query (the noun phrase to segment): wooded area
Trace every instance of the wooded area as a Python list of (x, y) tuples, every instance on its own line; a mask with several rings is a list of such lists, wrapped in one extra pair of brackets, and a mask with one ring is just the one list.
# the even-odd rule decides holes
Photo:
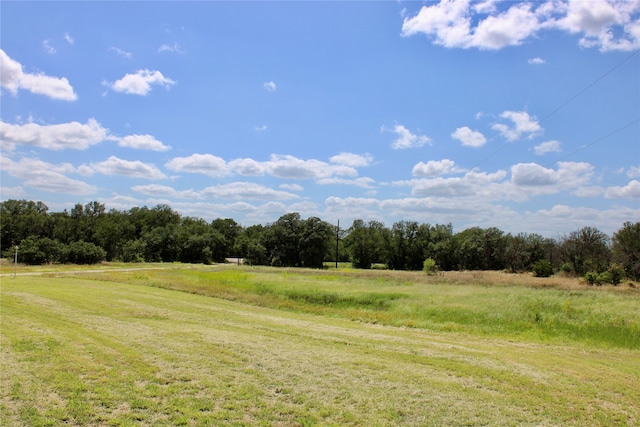
[(422, 270), (425, 260), (432, 259), (439, 270), (507, 270), (513, 272), (533, 271), (536, 275), (545, 276), (558, 271), (583, 276), (591, 283), (618, 283), (624, 277), (640, 281), (640, 222), (627, 222), (611, 237), (593, 227), (584, 227), (554, 239), (527, 233), (510, 234), (495, 227), (485, 228), (473, 227), (454, 234), (451, 224), (423, 224), (413, 221), (400, 221), (387, 228), (382, 222), (357, 220), (345, 231), (317, 217), (301, 218), (300, 213), (287, 213), (271, 224), (244, 227), (228, 218), (208, 222), (200, 218), (184, 217), (166, 205), (135, 207), (127, 211), (107, 210), (105, 205), (95, 201), (85, 205), (77, 204), (71, 211), (51, 212), (44, 203), (24, 200), (7, 200), (0, 204), (0, 249), (4, 257), (13, 259), (17, 246), (21, 262), (29, 264), (64, 263), (89, 264), (103, 261), (211, 263), (224, 261), (226, 257), (240, 257), (248, 264), (299, 267), (322, 268), (326, 262), (351, 262), (354, 268), (380, 267), (397, 270)]

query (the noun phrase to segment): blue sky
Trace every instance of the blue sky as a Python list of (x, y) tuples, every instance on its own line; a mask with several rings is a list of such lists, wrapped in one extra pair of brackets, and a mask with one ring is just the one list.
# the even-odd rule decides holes
[(452, 223), (456, 232), (471, 226), (496, 227), (509, 232), (535, 232), (552, 237), (589, 225), (611, 234), (626, 222), (640, 219), (640, 1), (458, 1), (452, 2), (362, 2), (1, 2), (1, 199), (43, 200), (53, 212), (95, 200), (117, 209), (167, 204), (182, 214), (206, 219), (232, 218), (244, 225), (271, 222), (291, 211), (347, 226), (355, 219), (378, 220), (389, 226), (401, 219), (434, 224)]

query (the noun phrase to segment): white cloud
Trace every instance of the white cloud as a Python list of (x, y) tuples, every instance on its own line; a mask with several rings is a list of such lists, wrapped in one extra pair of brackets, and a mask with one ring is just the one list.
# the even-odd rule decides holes
[(301, 185), (297, 184), (292, 184), (286, 183), (279, 185), (280, 186), (278, 187), (286, 190), (297, 191), (299, 192), (304, 190), (304, 189)]
[(187, 157), (177, 157), (172, 159), (164, 165), (170, 170), (178, 172), (199, 173), (214, 177), (220, 177), (228, 174), (227, 164), (222, 158), (208, 154), (194, 154)]
[(583, 186), (585, 187), (580, 187), (575, 190), (572, 194), (578, 197), (583, 197), (590, 198), (600, 196), (604, 191), (603, 187), (597, 186)]
[(188, 190), (178, 191), (171, 187), (162, 185), (154, 184), (144, 185), (136, 186), (132, 187), (132, 190), (139, 193), (151, 196), (160, 197), (168, 197), (182, 199), (197, 199), (202, 197), (198, 192), (192, 190)]
[(549, 153), (557, 153), (561, 152), (561, 143), (555, 140), (551, 140), (542, 143), (534, 147), (535, 154), (539, 155), (543, 155)]
[(275, 82), (273, 81), (268, 81), (263, 84), (263, 88), (268, 91), (271, 92), (272, 92), (276, 91), (277, 87)]
[(24, 73), (22, 69), (22, 65), (8, 56), (1, 48), (0, 51), (0, 82), (1, 86), (8, 90), (13, 94), (17, 94), (18, 89), (24, 89), (36, 94), (44, 95), (54, 99), (69, 101), (75, 101), (77, 96), (66, 78), (51, 77), (41, 73), (38, 74)]
[(66, 176), (66, 174), (75, 173), (75, 169), (72, 165), (67, 163), (55, 165), (35, 159), (30, 159), (24, 158), (17, 162), (5, 157), (0, 157), (0, 165), (2, 170), (14, 177), (21, 179), (24, 186), (34, 188), (38, 190), (77, 195), (87, 195), (95, 193), (98, 190), (93, 186), (81, 181), (72, 179)]
[(330, 160), (333, 163), (353, 167), (364, 167), (368, 166), (372, 163), (373, 159), (372, 155), (368, 153), (361, 155), (347, 152), (343, 152), (339, 154), (331, 157)]
[(362, 177), (350, 179), (335, 177), (330, 178), (322, 178), (317, 180), (318, 184), (325, 185), (351, 185), (356, 186), (362, 188), (372, 188), (376, 181), (371, 178), (367, 177)]
[(137, 149), (147, 150), (154, 151), (167, 151), (171, 149), (171, 146), (165, 145), (160, 141), (156, 139), (152, 136), (147, 134), (143, 135), (134, 134), (123, 137), (119, 140), (118, 145), (122, 147), (127, 147)]
[(629, 178), (640, 178), (640, 167), (635, 166), (631, 166), (633, 167), (630, 167), (626, 174)]
[(157, 179), (164, 179), (167, 177), (158, 169), (152, 165), (146, 164), (140, 161), (129, 161), (121, 159), (115, 156), (110, 156), (107, 160), (97, 163), (92, 163), (88, 166), (93, 170), (104, 175), (113, 176), (124, 176), (132, 178), (140, 178), (152, 180)]
[(50, 40), (44, 40), (42, 43), (44, 49), (46, 53), (52, 55), (58, 52), (57, 51), (50, 43)]
[[(563, 189), (567, 190), (580, 187), (588, 183), (593, 176), (594, 167), (588, 163), (580, 162), (558, 162), (558, 166), (557, 170), (546, 168), (535, 163), (519, 163), (511, 167), (512, 177), (511, 182), (518, 187), (536, 187), (541, 191), (545, 193), (549, 192), (554, 193)], [(551, 191), (542, 189), (539, 187), (550, 187)]]
[(547, 62), (543, 59), (539, 57), (534, 57), (536, 58), (532, 58), (527, 61), (529, 64), (536, 65), (541, 65), (546, 63)]
[(264, 125), (260, 126), (256, 126), (255, 125), (254, 130), (258, 132), (262, 132), (267, 130), (267, 125)]
[(267, 167), (262, 163), (249, 158), (244, 158), (240, 159), (235, 159), (228, 163), (229, 169), (238, 174), (245, 176), (258, 176), (263, 174), (267, 171)]
[(132, 58), (132, 53), (127, 51), (125, 51), (117, 47), (111, 47), (107, 50), (112, 51), (113, 51), (120, 56), (128, 59)]
[(255, 183), (243, 182), (233, 182), (235, 183), (224, 184), (205, 188), (202, 192), (206, 196), (225, 199), (247, 199), (266, 200), (270, 201), (275, 200), (287, 200), (299, 198), (298, 195), (284, 191), (275, 190)]
[(139, 70), (134, 74), (127, 74), (121, 79), (109, 85), (111, 89), (117, 92), (145, 96), (152, 90), (151, 85), (163, 86), (168, 88), (177, 83), (171, 79), (164, 76), (160, 71), (144, 69), (143, 70)]
[(173, 45), (163, 44), (159, 47), (158, 52), (170, 52), (175, 53), (184, 54), (187, 52), (176, 42), (174, 42)]
[(0, 186), (0, 200), (15, 199), (22, 198), (25, 194), (24, 190), (21, 186), (13, 187), (6, 187)]
[(524, 135), (527, 135), (530, 139), (544, 131), (535, 117), (531, 117), (527, 112), (521, 111), (505, 111), (499, 116), (510, 121), (514, 124), (510, 126), (500, 123), (493, 124), (491, 128), (497, 131), (510, 142), (518, 140)]
[(69, 33), (65, 32), (64, 37), (65, 40), (70, 44), (74, 44), (74, 39)]
[(637, 0), (631, 1), (602, 0), (594, 1), (570, 0), (560, 0), (541, 2), (508, 2), (508, 9), (497, 7), (498, 2), (488, 1), (477, 3), (466, 0), (441, 0), (437, 3), (423, 6), (416, 15), (403, 18), (402, 36), (424, 34), (432, 38), (434, 43), (450, 48), (460, 48), (499, 49), (509, 46), (519, 45), (534, 37), (543, 30), (559, 30), (582, 35), (579, 44), (584, 47), (598, 47), (601, 51), (616, 50), (632, 50), (640, 47), (640, 4)]
[(331, 177), (335, 175), (342, 176), (357, 176), (357, 172), (353, 167), (342, 165), (333, 165), (314, 159), (304, 160), (288, 155), (272, 155), (270, 160), (264, 164), (269, 174), (284, 179), (318, 179)]
[(391, 145), (393, 149), (405, 149), (409, 148), (420, 147), (426, 144), (430, 144), (431, 139), (425, 135), (414, 134), (410, 132), (411, 131), (402, 125), (396, 125), (392, 128), (388, 128), (384, 126), (381, 129), (382, 132), (389, 132), (396, 133), (398, 137), (393, 141), (392, 145)]
[(89, 119), (85, 125), (78, 122), (73, 122), (51, 125), (41, 125), (34, 123), (29, 123), (22, 125), (4, 123), (0, 121), (0, 139), (2, 142), (2, 148), (11, 151), (15, 144), (33, 146), (53, 150), (71, 149), (84, 150), (91, 146), (108, 139), (114, 139), (109, 134), (108, 129), (104, 128), (94, 119)]
[(471, 130), (468, 126), (455, 129), (457, 130), (451, 134), (451, 138), (461, 141), (463, 146), (477, 147), (481, 147), (486, 143), (486, 139), (481, 132)]
[(636, 180), (631, 180), (626, 186), (622, 187), (616, 186), (607, 188), (605, 192), (605, 197), (610, 198), (640, 198), (640, 181)]
[(435, 161), (431, 160), (426, 163), (420, 162), (413, 167), (412, 172), (413, 176), (421, 176), (425, 177), (430, 176), (439, 176), (459, 171), (455, 166), (455, 161), (448, 159), (444, 159), (439, 161)]

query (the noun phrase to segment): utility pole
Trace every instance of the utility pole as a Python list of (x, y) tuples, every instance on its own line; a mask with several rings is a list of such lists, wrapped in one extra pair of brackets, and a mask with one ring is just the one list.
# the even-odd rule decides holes
[(336, 269), (338, 269), (339, 253), (339, 229), (340, 231), (339, 222), (339, 218), (336, 230)]
[(18, 250), (19, 248), (16, 244), (15, 249), (14, 266), (14, 280), (16, 277), (17, 272), (17, 268)]

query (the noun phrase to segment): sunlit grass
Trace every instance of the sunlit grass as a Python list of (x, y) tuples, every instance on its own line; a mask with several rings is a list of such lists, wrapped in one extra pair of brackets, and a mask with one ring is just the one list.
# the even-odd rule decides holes
[(427, 276), (418, 272), (372, 272), (223, 267), (204, 269), (189, 269), (155, 270), (123, 273), (114, 271), (112, 275), (102, 276), (113, 280), (159, 287), (249, 303), (260, 306), (325, 315), (393, 326), (422, 328), (437, 331), (453, 331), (556, 343), (571, 341), (598, 346), (615, 346), (640, 350), (640, 291), (626, 287), (594, 288), (581, 284), (575, 279), (558, 278), (538, 279), (527, 276), (496, 273), (458, 273), (440, 277)]
[[(444, 425), (549, 426), (639, 425), (640, 419), (640, 365), (633, 327), (638, 324), (638, 291), (621, 288), (589, 288), (573, 281), (546, 285), (517, 276), (499, 275), (472, 273), (433, 278), (418, 273), (337, 271), (224, 267), (173, 266), (169, 269), (55, 275), (1, 279), (0, 378), (0, 426), (106, 425), (169, 426), (180, 425), (257, 426), (354, 425), (440, 426)], [(600, 340), (600, 336), (619, 333), (619, 337)]]

